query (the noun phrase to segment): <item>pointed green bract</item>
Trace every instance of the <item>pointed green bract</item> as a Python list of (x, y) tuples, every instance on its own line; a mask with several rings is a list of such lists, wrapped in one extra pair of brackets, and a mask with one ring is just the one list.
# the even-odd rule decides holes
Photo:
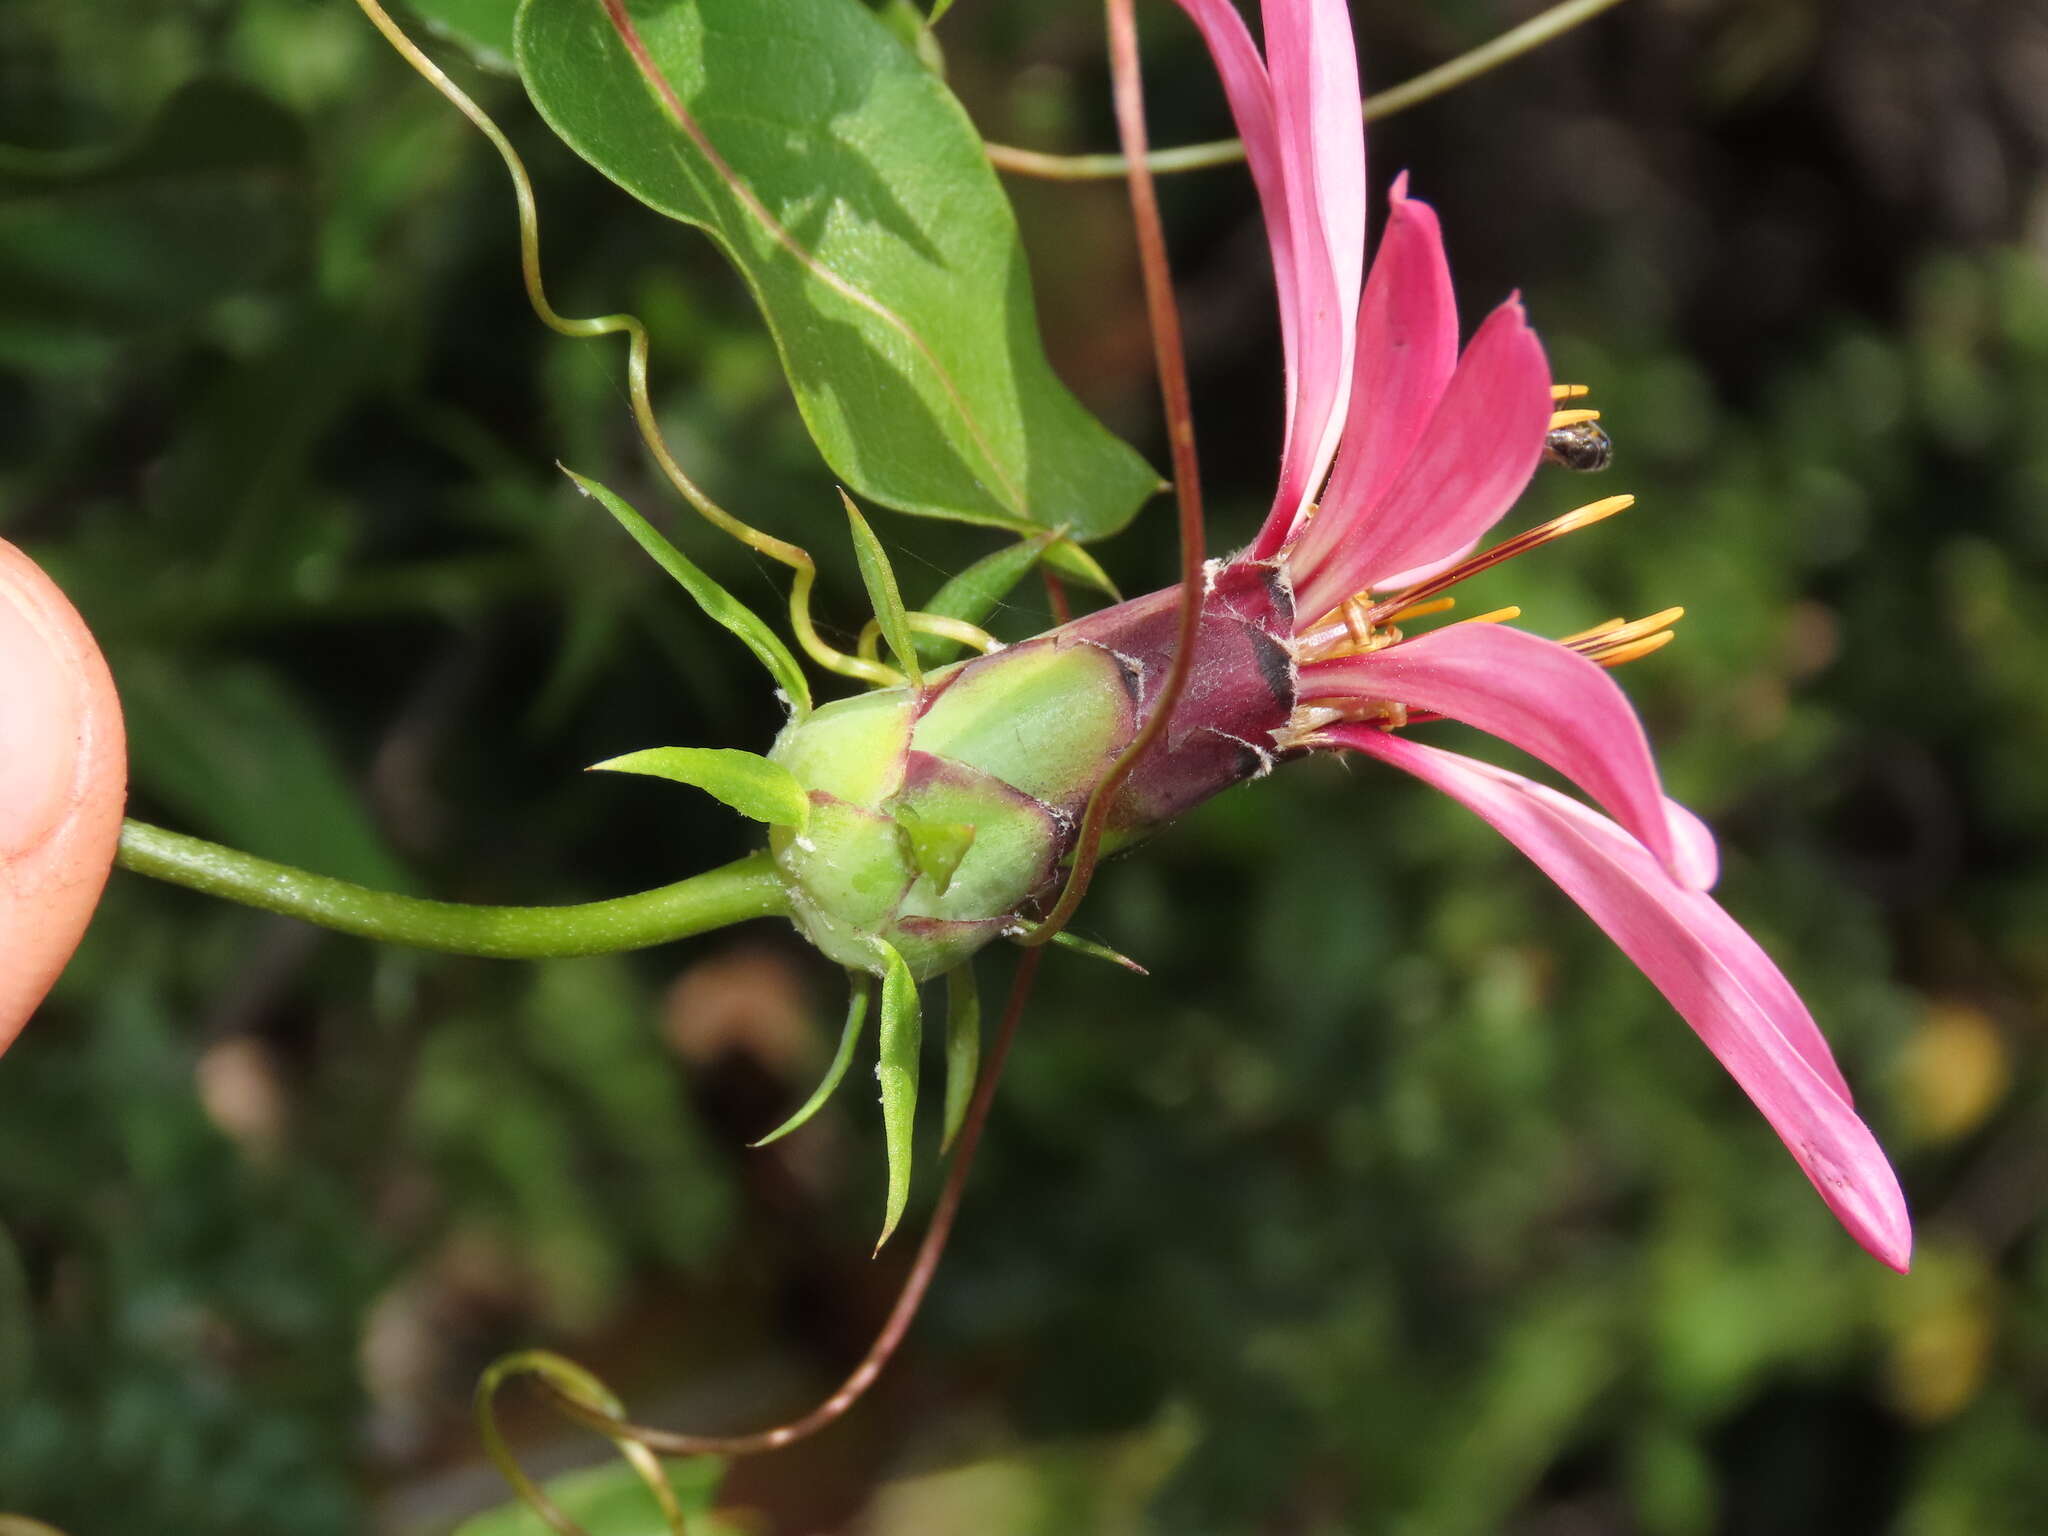
[(763, 620), (686, 557), (628, 503), (600, 483), (563, 466), (563, 471), (582, 492), (598, 501), (663, 569), (692, 596), (706, 615), (730, 631), (753, 652), (785, 694), (796, 717), (807, 715), (812, 707), (808, 684), (793, 655)]
[(907, 1205), (913, 1162), (913, 1137), (922, 1037), (922, 1022), (917, 986), (905, 961), (895, 949), (878, 939), (876, 946), (884, 963), (881, 999), (878, 1075), (883, 1118), (888, 1172), (884, 1223), (876, 1246), (878, 1250), (895, 1230)]
[(806, 792), (790, 772), (780, 764), (759, 755), (735, 749), (677, 748), (649, 748), (591, 765), (590, 771), (607, 771), (658, 777), (699, 788), (746, 816), (765, 823), (793, 828), (799, 833), (808, 825), (810, 806)]
[(941, 1155), (950, 1149), (963, 1124), (979, 1074), (981, 1033), (981, 1009), (976, 981), (971, 963), (962, 965), (947, 973), (946, 1077)]
[(856, 1051), (871, 997), (872, 979), (862, 973), (849, 972), (851, 988), (847, 1015), (835, 1054), (818, 1086), (802, 1106), (779, 1126), (752, 1144), (756, 1148), (767, 1146), (802, 1127), (823, 1107), (843, 1081)]
[(762, 307), (805, 421), (827, 462), (857, 495), (907, 511), (1034, 531), (1056, 518), (1085, 540), (1115, 533), (1160, 486), (1156, 472), (1087, 413), (1052, 372), (1041, 344), (1016, 220), (969, 118), (942, 82), (854, 0), (622, 0), (637, 52), (611, 17), (612, 0), (526, 0), (515, 27), (519, 72), (548, 125), (599, 170), (656, 210), (706, 230), (738, 267)]
[(961, 863), (973, 845), (977, 829), (975, 823), (950, 820), (934, 820), (912, 806), (899, 803), (894, 810), (894, 818), (907, 843), (912, 864), (920, 876), (929, 881), (936, 895), (943, 896), (948, 892)]
[(1090, 957), (1108, 962), (1138, 975), (1149, 975), (1149, 971), (1136, 961), (1101, 943), (1083, 938), (1066, 929), (1053, 935), (1052, 943)]
[(1115, 602), (1123, 601), (1123, 595), (1105, 569), (1089, 551), (1068, 536), (1055, 541), (1046, 552), (1043, 562), (1057, 573), (1081, 582)]
[(858, 567), (882, 634), (913, 689), (922, 688), (922, 675), (898, 582), (881, 543), (850, 497), (840, 492), (847, 513)]

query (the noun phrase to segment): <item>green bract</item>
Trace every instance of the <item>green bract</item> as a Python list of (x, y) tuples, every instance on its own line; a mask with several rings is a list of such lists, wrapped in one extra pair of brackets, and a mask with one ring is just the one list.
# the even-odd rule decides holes
[[(854, 969), (883, 974), (892, 948), (919, 980), (950, 970), (987, 942), (1030, 923), (1037, 903), (1056, 889), (1087, 801), (1150, 714), (1178, 629), (1177, 589), (1118, 605), (1015, 647), (927, 674), (922, 686), (881, 691), (832, 703), (787, 726), (769, 754), (805, 790), (811, 806), (807, 828), (772, 827), (769, 841), (798, 927), (827, 956)], [(1204, 596), (1193, 683), (1111, 811), (1108, 846), (1125, 843), (1272, 763), (1270, 743), (1292, 707), (1292, 672), (1283, 641), (1292, 609), (1277, 573), (1253, 570), (1225, 578)]]
[(965, 677), (973, 662), (936, 674), (927, 690), (895, 689), (840, 701), (787, 728), (770, 754), (810, 792), (809, 830), (771, 829), (771, 848), (787, 882), (798, 925), (825, 954), (849, 967), (876, 972), (884, 961), (876, 940), (895, 946), (919, 980), (948, 970), (1012, 924), (1020, 907), (1054, 877), (1080, 803), (1134, 728), (1134, 711), (1111, 658), (1101, 652), (1030, 647), (1015, 653), (1014, 665)]

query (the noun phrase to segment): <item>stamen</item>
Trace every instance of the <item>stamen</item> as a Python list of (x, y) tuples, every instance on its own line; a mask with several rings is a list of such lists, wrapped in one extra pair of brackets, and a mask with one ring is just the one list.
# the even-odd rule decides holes
[(1445, 628), (1476, 624), (1491, 624), (1509, 622), (1519, 617), (1523, 611), (1520, 607), (1511, 605), (1467, 618)]
[(1373, 636), (1365, 605), (1358, 596), (1352, 596), (1341, 605), (1342, 618), (1347, 631), (1355, 644), (1361, 648), (1369, 647), (1372, 643)]
[[(1399, 641), (1402, 637), (1393, 620), (1406, 616), (1402, 614), (1375, 622), (1365, 593), (1351, 597), (1293, 638), (1296, 656), (1302, 661), (1325, 660), (1368, 653)], [(1417, 612), (1436, 612), (1453, 605), (1454, 601), (1448, 599), (1418, 606)]]
[(1676, 638), (1676, 632), (1672, 630), (1663, 630), (1612, 649), (1593, 654), (1590, 658), (1603, 667), (1614, 668), (1651, 654)]
[(1589, 628), (1560, 639), (1559, 643), (1568, 646), (1575, 646), (1582, 642), (1600, 638), (1622, 627), (1626, 621), (1622, 618), (1617, 616)]
[[(1446, 596), (1400, 609), (1388, 617), (1387, 622), (1393, 624), (1404, 623), (1414, 619), (1448, 611), (1454, 608), (1457, 600), (1453, 597)], [(1355, 597), (1352, 602), (1359, 601)]]
[(1582, 398), (1590, 393), (1590, 387), (1582, 384), (1554, 384), (1551, 389), (1551, 396), (1554, 402)]
[(1630, 623), (1611, 622), (1568, 638), (1561, 643), (1603, 666), (1616, 666), (1649, 654), (1670, 641), (1674, 633), (1671, 627), (1686, 611), (1681, 607), (1671, 607)]
[(1602, 648), (1618, 646), (1670, 628), (1686, 613), (1684, 607), (1671, 607), (1630, 623), (1625, 624), (1601, 637)]
[(1374, 623), (1383, 622), (1389, 614), (1414, 604), (1516, 556), (1628, 509), (1636, 503), (1633, 495), (1617, 495), (1583, 506), (1490, 548), (1400, 594), (1385, 600), (1368, 611)]
[(1628, 509), (1634, 505), (1636, 498), (1629, 493), (1602, 499), (1573, 510), (1530, 532), (1534, 534), (1546, 534), (1551, 539), (1591, 525)]
[(1554, 411), (1549, 422), (1548, 430), (1553, 431), (1600, 420), (1601, 412), (1592, 408)]

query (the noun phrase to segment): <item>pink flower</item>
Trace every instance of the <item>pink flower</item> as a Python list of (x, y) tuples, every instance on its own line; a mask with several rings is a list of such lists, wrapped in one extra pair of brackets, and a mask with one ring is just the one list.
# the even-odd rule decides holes
[[(1264, 60), (1230, 0), (1179, 0), (1206, 37), (1245, 143), (1273, 251), (1287, 370), (1285, 436), (1279, 488), (1269, 518), (1235, 565), (1277, 565), (1293, 586), (1298, 694), (1282, 748), (1352, 750), (1401, 768), (1466, 805), (1522, 850), (1602, 927), (1662, 992), (1757, 1105), (1836, 1216), (1864, 1248), (1895, 1269), (1907, 1268), (1912, 1237), (1901, 1191), (1811, 1016), (1771, 960), (1708, 895), (1718, 869), (1712, 834), (1663, 794), (1648, 744), (1632, 708), (1604, 668), (1661, 645), (1678, 610), (1556, 642), (1505, 627), (1516, 609), (1410, 636), (1400, 626), (1446, 606), (1436, 595), (1465, 576), (1629, 505), (1613, 497), (1473, 557), (1470, 551), (1518, 498), (1544, 455), (1555, 403), (1545, 354), (1514, 297), (1490, 313), (1461, 354), (1451, 285), (1435, 214), (1395, 182), (1388, 224), (1363, 288), (1365, 177), (1358, 80), (1345, 0), (1264, 0)], [(1452, 718), (1494, 734), (1551, 766), (1611, 814), (1603, 815), (1529, 779), (1410, 739), (1404, 729), (1434, 718)]]
[(120, 831), (125, 790), (125, 742), (119, 706), (106, 664), (83, 621), (48, 577), (13, 545), (0, 540), (0, 1051), (9, 1046), (75, 950), (108, 877)]

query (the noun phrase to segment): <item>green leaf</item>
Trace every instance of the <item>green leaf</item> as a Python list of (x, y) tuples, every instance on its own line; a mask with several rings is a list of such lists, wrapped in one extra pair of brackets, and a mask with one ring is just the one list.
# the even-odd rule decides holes
[(514, 74), (514, 23), (519, 0), (407, 0), (408, 8), (425, 22), (430, 31), (464, 48), (478, 65), (501, 74)]
[(922, 1020), (917, 988), (906, 963), (896, 949), (877, 939), (885, 961), (882, 985), (878, 1074), (883, 1117), (888, 1174), (885, 1217), (876, 1250), (883, 1246), (896, 1228), (907, 1205), (913, 1162), (913, 1133), (922, 1040)]
[[(922, 65), (942, 79), (946, 74), (943, 52), (925, 15), (912, 0), (883, 0), (874, 7), (875, 14), (903, 46), (910, 50)], [(951, 0), (940, 0), (932, 20), (947, 7)]]
[(563, 471), (583, 492), (597, 500), (663, 569), (694, 598), (703, 611), (749, 647), (781, 688), (799, 718), (812, 708), (808, 684), (793, 655), (763, 620), (690, 561), (634, 509), (606, 487), (563, 466)]
[(864, 974), (851, 973), (851, 991), (847, 1015), (836, 1052), (822, 1080), (807, 1101), (781, 1125), (750, 1145), (757, 1149), (778, 1140), (803, 1126), (818, 1112), (840, 1086), (853, 1059), (862, 1030), (872, 991), (872, 980)]
[(979, 1071), (981, 1035), (981, 1009), (976, 981), (971, 962), (959, 966), (946, 974), (947, 999), (946, 1076), (941, 1154), (950, 1149), (960, 1129), (973, 1095)]
[(800, 834), (809, 822), (809, 800), (804, 789), (786, 768), (760, 755), (736, 749), (688, 748), (649, 748), (594, 764), (589, 771), (612, 771), (658, 777), (700, 788), (740, 813), (760, 822), (795, 828)]
[(706, 230), (741, 271), (764, 312), (807, 425), (828, 463), (856, 494), (909, 512), (1033, 530), (1056, 517), (1088, 540), (1118, 531), (1161, 485), (1154, 471), (1085, 412), (1053, 374), (1042, 350), (1015, 217), (961, 105), (861, 4), (831, 0), (623, 0), (643, 51), (637, 56), (606, 16), (618, 1), (526, 0), (515, 28), (520, 75), (547, 123), (598, 169), (658, 211)]
[(880, 542), (849, 496), (840, 492), (847, 511), (857, 563), (881, 632), (913, 688), (922, 688), (922, 674), (896, 576)]

